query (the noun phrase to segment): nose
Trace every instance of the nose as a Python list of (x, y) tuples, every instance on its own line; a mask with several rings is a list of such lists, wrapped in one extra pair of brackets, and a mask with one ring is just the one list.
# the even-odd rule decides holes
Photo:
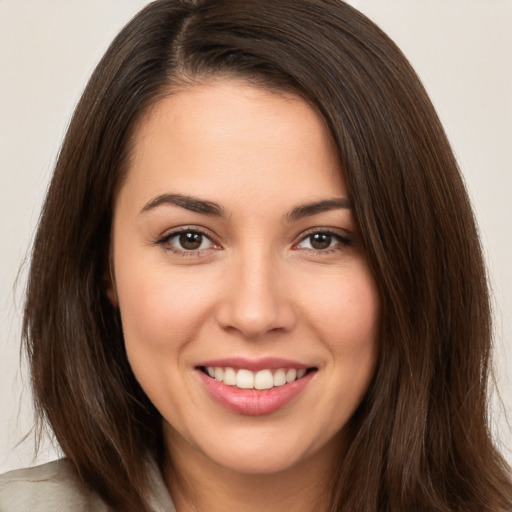
[(254, 251), (250, 254), (240, 255), (228, 267), (225, 285), (220, 293), (216, 311), (217, 321), (222, 328), (231, 331), (236, 331), (248, 339), (255, 339), (271, 332), (281, 332), (290, 331), (296, 323), (297, 317), (292, 298), (291, 290), (287, 283), (287, 278), (277, 258)]

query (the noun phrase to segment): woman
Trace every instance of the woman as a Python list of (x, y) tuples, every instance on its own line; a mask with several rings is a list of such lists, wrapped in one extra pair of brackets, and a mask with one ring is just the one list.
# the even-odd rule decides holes
[(232, 1), (158, 1), (148, 6), (123, 29), (98, 66), (76, 110), (59, 157), (35, 241), (25, 312), (24, 336), (30, 358), (37, 408), (55, 433), (67, 459), (46, 467), (4, 475), (0, 497), (13, 510), (85, 509), (152, 510), (334, 510), (338, 511), (405, 510), (510, 510), (512, 490), (508, 468), (491, 443), (486, 418), (490, 320), (485, 272), (472, 212), (453, 156), (432, 106), (413, 71), (394, 44), (366, 18), (338, 0)]

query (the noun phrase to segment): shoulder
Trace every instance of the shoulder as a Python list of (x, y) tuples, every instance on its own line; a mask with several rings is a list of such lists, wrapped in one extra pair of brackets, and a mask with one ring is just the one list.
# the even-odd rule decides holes
[(81, 483), (68, 460), (62, 459), (36, 467), (17, 470), (0, 475), (0, 512), (84, 512), (90, 510), (105, 512), (109, 509), (100, 498)]

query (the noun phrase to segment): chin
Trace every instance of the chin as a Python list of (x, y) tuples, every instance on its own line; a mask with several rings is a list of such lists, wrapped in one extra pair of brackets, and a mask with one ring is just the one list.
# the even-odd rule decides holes
[(235, 451), (228, 453), (219, 454), (218, 460), (218, 464), (227, 470), (240, 474), (255, 475), (268, 475), (282, 472), (295, 467), (301, 463), (301, 457), (298, 457), (296, 453), (289, 453), (281, 450), (277, 450), (274, 446), (273, 449), (267, 450), (264, 453), (260, 452), (241, 456), (239, 451)]
[(203, 442), (193, 448), (201, 453), (206, 465), (209, 462), (231, 473), (237, 473), (241, 475), (270, 475), (282, 472), (300, 470), (301, 465), (309, 471), (315, 460), (332, 463), (333, 455), (337, 452), (342, 441), (341, 433), (329, 439), (309, 438), (305, 433), (295, 432), (288, 432), (281, 436), (272, 431), (268, 432), (255, 432), (249, 437), (246, 432), (241, 432), (238, 436), (234, 433), (226, 436), (223, 442)]

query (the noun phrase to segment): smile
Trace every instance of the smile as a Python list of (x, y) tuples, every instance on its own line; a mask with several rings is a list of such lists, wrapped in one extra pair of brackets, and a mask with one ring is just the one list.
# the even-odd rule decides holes
[(220, 360), (204, 362), (196, 367), (197, 373), (204, 386), (207, 393), (213, 400), (224, 408), (235, 413), (250, 416), (256, 416), (268, 414), (281, 410), (297, 399), (313, 379), (318, 372), (318, 367), (311, 367), (291, 361), (270, 358), (254, 361), (238, 358)]
[(268, 369), (264, 369), (256, 372), (246, 369), (235, 369), (231, 367), (224, 368), (220, 367), (207, 366), (201, 369), (212, 378), (229, 386), (234, 386), (240, 389), (247, 389), (266, 390), (288, 384), (302, 378), (308, 371), (304, 368), (297, 369), (293, 368), (280, 368), (276, 370)]

